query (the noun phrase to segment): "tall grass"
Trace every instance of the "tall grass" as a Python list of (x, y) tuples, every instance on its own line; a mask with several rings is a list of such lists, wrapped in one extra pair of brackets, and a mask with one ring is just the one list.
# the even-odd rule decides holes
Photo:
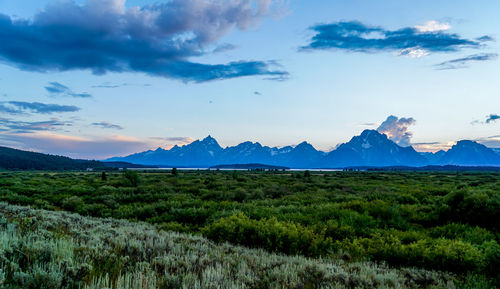
[(329, 259), (314, 259), (298, 256), (287, 256), (226, 244), (216, 244), (202, 237), (158, 230), (155, 226), (144, 223), (135, 223), (122, 220), (92, 218), (70, 213), (39, 210), (0, 203), (0, 287), (8, 289), (19, 288), (96, 288), (131, 289), (160, 288), (225, 288), (229, 289), (250, 288), (437, 288), (455, 288), (453, 274), (413, 268), (393, 268), (369, 262), (346, 262)]

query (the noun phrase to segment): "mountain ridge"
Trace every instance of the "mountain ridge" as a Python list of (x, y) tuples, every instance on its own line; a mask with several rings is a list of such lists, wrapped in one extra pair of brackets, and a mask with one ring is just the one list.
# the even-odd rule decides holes
[(125, 161), (139, 164), (175, 167), (211, 167), (223, 164), (242, 164), (257, 163), (275, 166), (284, 166), (292, 168), (341, 168), (361, 166), (370, 167), (383, 167), (398, 166), (421, 167), (431, 165), (486, 166), (500, 166), (500, 155), (492, 149), (473, 141), (461, 140), (457, 144), (447, 151), (441, 151), (434, 153), (419, 153), (411, 146), (403, 147), (390, 140), (386, 135), (374, 130), (364, 130), (359, 136), (355, 136), (349, 141), (340, 145), (335, 149), (329, 152), (319, 151), (306, 141), (302, 142), (295, 146), (275, 147), (264, 146), (258, 142), (246, 141), (234, 146), (221, 147), (215, 138), (210, 135), (203, 139), (181, 146), (176, 145), (168, 150), (160, 148), (126, 156), (110, 158), (104, 161)]

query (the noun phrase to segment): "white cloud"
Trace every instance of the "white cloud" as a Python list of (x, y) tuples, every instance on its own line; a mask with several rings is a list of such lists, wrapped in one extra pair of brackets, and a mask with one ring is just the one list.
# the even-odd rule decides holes
[(421, 25), (416, 25), (415, 27), (418, 31), (422, 33), (435, 32), (448, 30), (452, 28), (452, 27), (449, 23), (441, 22), (435, 20), (431, 20), (426, 22)]
[(391, 115), (376, 129), (381, 133), (386, 134), (388, 138), (395, 142), (399, 145), (404, 146), (410, 146), (412, 134), (409, 130), (409, 126), (413, 125), (416, 121), (412, 118), (399, 118), (395, 116)]

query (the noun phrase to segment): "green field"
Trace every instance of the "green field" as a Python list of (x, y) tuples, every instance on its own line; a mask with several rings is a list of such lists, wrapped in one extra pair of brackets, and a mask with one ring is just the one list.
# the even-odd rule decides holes
[[(499, 286), (500, 250), (499, 242), (500, 198), (500, 173), (473, 173), (327, 172), (242, 172), (194, 171), (137, 173), (129, 171), (123, 173), (74, 173), (0, 172), (0, 201), (39, 209), (72, 211), (81, 215), (153, 223), (154, 228), (144, 224), (136, 225), (138, 230), (172, 239), (176, 236), (213, 246), (213, 257), (226, 245), (214, 245), (205, 238), (221, 244), (228, 243), (263, 249), (267, 252), (257, 251), (259, 260), (250, 260), (244, 254), (257, 254), (242, 248), (240, 261), (262, 275), (249, 274), (250, 282), (234, 279), (233, 285), (214, 283), (215, 288), (329, 288), (454, 288), (492, 288)], [(120, 278), (143, 272), (153, 288), (196, 288), (187, 284), (194, 273), (188, 270), (177, 276), (174, 283), (168, 283), (150, 260), (137, 259), (132, 267), (116, 264), (104, 268), (112, 287), (119, 283)], [(26, 217), (15, 215), (13, 207), (3, 206), (1, 210), (10, 225), (3, 226), (3, 234), (18, 239), (27, 238), (40, 228), (26, 228)], [(60, 214), (24, 209), (24, 213), (36, 214), (43, 229), (51, 234), (40, 234), (47, 239), (74, 241), (83, 237), (71, 229), (47, 229), (44, 218), (62, 218)], [(355, 284), (332, 277), (323, 280), (318, 276), (338, 271), (327, 266), (338, 266), (350, 278), (358, 278)], [(281, 253), (280, 266), (251, 267), (248, 263), (277, 258), (269, 253)], [(94, 269), (88, 269), (81, 279), (88, 287), (102, 277)], [(24, 262), (5, 279), (3, 284), (14, 284), (13, 274), (27, 269)], [(4, 277), (9, 256), (2, 247), (4, 256), (0, 264)], [(310, 262), (315, 269), (291, 268), (302, 262)], [(130, 252), (120, 249), (113, 253), (117, 259), (125, 258)], [(298, 276), (294, 283), (285, 283), (287, 273)], [(238, 272), (221, 271), (228, 281)], [(380, 278), (365, 274), (369, 268), (381, 274)], [(191, 235), (156, 232), (155, 229), (187, 233)], [(212, 279), (197, 275), (197, 285)], [(223, 257), (214, 258), (223, 267), (228, 265)], [(65, 245), (76, 254), (80, 245)], [(90, 268), (96, 268), (90, 256), (86, 262)], [(136, 266), (140, 263), (150, 267), (141, 271)], [(41, 288), (18, 285), (7, 288)], [(140, 239), (140, 233), (134, 233), (132, 240)], [(29, 262), (41, 262), (36, 255)], [(72, 261), (78, 264), (84, 254)], [(119, 223), (126, 227), (135, 227), (129, 223)], [(313, 259), (285, 256), (307, 256)], [(94, 219), (80, 219), (92, 222), (99, 222)], [(267, 276), (276, 270), (276, 277)], [(86, 225), (79, 221), (74, 227)], [(135, 252), (143, 257), (146, 252)], [(51, 258), (44, 261), (51, 265)], [(318, 284), (310, 280), (322, 280)], [(104, 240), (91, 236), (100, 242)]]

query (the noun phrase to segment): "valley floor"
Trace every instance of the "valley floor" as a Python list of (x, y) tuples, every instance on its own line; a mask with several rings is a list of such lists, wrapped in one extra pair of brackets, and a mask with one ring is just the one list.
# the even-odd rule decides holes
[(124, 288), (225, 288), (229, 289), (246, 288), (455, 288), (453, 274), (413, 268), (396, 269), (368, 262), (347, 263), (328, 259), (313, 259), (297, 256), (287, 256), (226, 244), (218, 245), (202, 237), (157, 230), (153, 225), (120, 220), (85, 217), (73, 213), (45, 211), (0, 203), (0, 284), (2, 288)]
[(0, 172), (0, 288), (12, 289), (69, 288), (256, 288), (472, 288), (487, 289), (500, 287), (500, 172), (284, 172), (226, 171), (127, 171), (120, 172)]

